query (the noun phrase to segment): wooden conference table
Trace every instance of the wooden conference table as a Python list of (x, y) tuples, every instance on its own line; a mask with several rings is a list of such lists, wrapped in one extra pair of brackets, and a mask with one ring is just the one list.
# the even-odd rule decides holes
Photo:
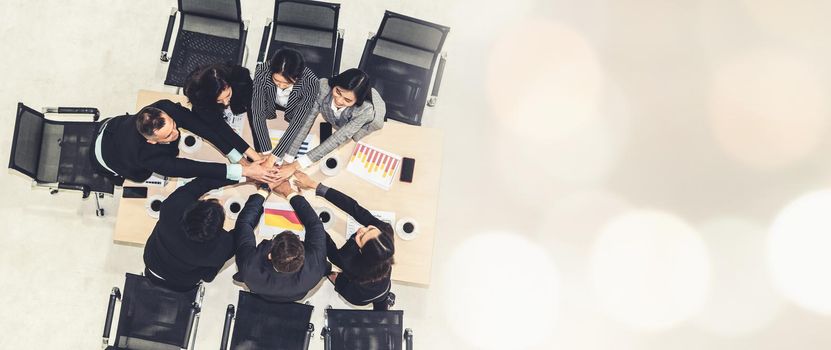
[[(362, 142), (396, 154), (416, 159), (412, 184), (399, 181), (397, 175), (390, 189), (384, 190), (360, 178), (345, 169), (355, 145), (352, 141), (335, 151), (343, 164), (339, 173), (331, 177), (324, 175), (316, 164), (304, 171), (314, 179), (343, 192), (354, 198), (367, 209), (394, 212), (396, 220), (403, 218), (413, 218), (418, 226), (418, 234), (412, 240), (403, 240), (396, 234), (396, 252), (392, 280), (426, 285), (430, 283), (433, 249), (436, 226), (437, 202), (441, 168), (443, 134), (440, 130), (422, 127), (416, 127), (392, 121), (386, 123), (383, 129), (363, 138)], [(150, 198), (159, 196), (164, 197), (176, 189), (178, 179), (171, 178), (165, 187), (148, 186), (148, 199), (120, 198), (113, 241), (120, 243), (144, 245), (157, 220), (150, 216), (147, 208)], [(347, 215), (326, 200), (315, 196), (313, 191), (304, 191), (303, 195), (314, 208), (325, 207), (333, 214), (333, 220), (327, 230), (338, 245), (345, 241), (346, 221)], [(223, 188), (222, 192), (208, 196), (219, 199), (223, 204), (228, 200), (244, 202), (256, 189), (251, 183)], [(136, 110), (161, 99), (168, 99), (190, 107), (185, 96), (159, 92), (140, 90), (138, 94)], [(226, 158), (209, 143), (203, 142), (202, 147), (192, 153), (180, 152), (180, 156), (204, 161), (227, 162)], [(281, 118), (267, 121), (269, 129), (285, 130), (288, 124)], [(313, 139), (312, 146), (318, 143), (319, 124), (323, 120), (319, 118), (315, 123), (310, 133)], [(249, 144), (253, 144), (250, 128), (246, 117), (242, 136)], [(234, 220), (226, 214), (225, 228), (229, 230), (234, 227)], [(287, 203), (280, 195), (271, 195), (268, 201)], [(127, 180), (123, 186), (144, 186)], [(258, 241), (267, 237), (260, 235), (258, 230)]]

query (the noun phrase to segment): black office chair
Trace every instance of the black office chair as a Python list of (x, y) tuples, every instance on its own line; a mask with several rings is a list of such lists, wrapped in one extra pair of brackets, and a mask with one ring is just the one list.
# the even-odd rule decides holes
[[(230, 350), (239, 350), (277, 349), (286, 350), (308, 350), (310, 337), (314, 330), (314, 326), (309, 322), (314, 308), (310, 305), (295, 303), (275, 303), (267, 301), (256, 295), (245, 291), (239, 291), (238, 308), (234, 324)], [(227, 350), (232, 321), (235, 315), (234, 305), (229, 304), (227, 308), (224, 327), (221, 340), (220, 349)]]
[[(95, 194), (96, 216), (104, 216), (104, 211), (100, 206), (99, 200), (105, 193), (112, 195), (114, 191), (114, 185), (110, 178), (96, 172), (91, 161), (91, 146), (97, 134), (99, 126), (99, 111), (94, 108), (78, 108), (72, 107), (44, 108), (44, 113), (41, 113), (18, 102), (9, 167), (34, 180), (34, 185), (49, 188), (53, 195), (62, 189), (81, 191), (83, 198), (88, 198), (91, 193)], [(92, 114), (92, 122), (46, 120), (45, 113), (76, 114)]]
[[(191, 349), (195, 338), (205, 289), (201, 284), (189, 292), (177, 292), (155, 285), (147, 278), (143, 276), (127, 273), (124, 288), (123, 298), (118, 288), (114, 286), (110, 295), (103, 336), (103, 348), (110, 349), (172, 350)], [(113, 346), (109, 344), (109, 340), (116, 300), (122, 300), (116, 336)]]
[(319, 77), (330, 77), (340, 72), (343, 38), (343, 31), (338, 29), (338, 21), (340, 4), (305, 0), (277, 0), (275, 4), (274, 21), (268, 20), (268, 24), (264, 29), (257, 61), (258, 67), (272, 57), (277, 50), (283, 48), (289, 48), (297, 50), (303, 55), (307, 66)]
[(435, 106), (447, 55), (441, 52), (445, 40), (450, 28), (392, 12), (386, 11), (377, 33), (367, 40), (359, 66), (374, 79), (376, 88), (386, 102), (387, 118), (414, 125), (420, 125), (436, 61), (441, 56), (438, 71), (428, 105)]
[(329, 350), (351, 350), (355, 349), (370, 350), (402, 350), (402, 337), (406, 345), (406, 350), (413, 350), (413, 332), (409, 328), (402, 331), (403, 325), (403, 311), (399, 310), (391, 311), (353, 310), (327, 309), (325, 313), (325, 324), (320, 335), (324, 340), (324, 349)]
[(168, 62), (168, 49), (177, 11), (181, 13), (177, 36), (165, 81), (166, 85), (183, 87), (188, 75), (198, 67), (212, 64), (233, 62), (239, 65), (244, 65), (243, 63), (247, 33), (247, 21), (243, 22), (241, 18), (240, 0), (178, 0), (178, 9), (172, 8), (163, 43), (160, 60), (164, 62)]

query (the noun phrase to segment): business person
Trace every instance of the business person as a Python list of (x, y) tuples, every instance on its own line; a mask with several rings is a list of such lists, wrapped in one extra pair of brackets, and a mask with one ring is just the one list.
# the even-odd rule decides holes
[[(280, 142), (273, 150), (265, 120), (276, 118), (276, 111), (284, 111), (284, 119), (290, 122), (294, 120), (304, 120), (313, 113), (319, 89), (319, 82), (317, 76), (306, 66), (302, 54), (295, 50), (289, 49), (279, 49), (268, 62), (257, 69), (255, 74), (252, 104), (251, 123), (257, 151), (261, 152), (270, 151), (282, 162), (288, 148), (289, 142)], [(299, 125), (290, 125), (282, 139), (289, 138), (294, 138), (298, 131)]]
[(252, 82), (249, 70), (241, 66), (222, 64), (215, 64), (196, 69), (190, 74), (185, 83), (184, 92), (192, 105), (192, 109), (219, 137), (232, 146), (233, 150), (229, 158), (234, 162), (241, 160), (243, 164), (247, 162), (243, 155), (253, 161), (259, 161), (264, 157), (246, 143), (242, 137), (229, 126), (226, 121), (240, 114), (250, 112), (250, 108), (252, 89)]
[(274, 302), (288, 302), (300, 300), (324, 277), (331, 267), (326, 261), (325, 231), (319, 218), (306, 199), (293, 191), (288, 181), (284, 181), (273, 187), (273, 191), (287, 199), (295, 211), (305, 230), (305, 241), (301, 241), (297, 235), (289, 230), (276, 235), (273, 239), (266, 239), (256, 245), (254, 230), (263, 212), (262, 204), (270, 194), (263, 189), (249, 198), (249, 202), (238, 217), (238, 227), (234, 232), (238, 273), (234, 275), (234, 280), (245, 283), (250, 291)]
[(213, 280), (226, 261), (232, 257), (235, 249), (233, 236), (223, 228), (225, 216), (223, 207), (215, 199), (203, 200), (199, 199), (208, 191), (235, 183), (233, 181), (202, 178), (197, 178), (174, 191), (162, 204), (158, 220), (146, 244), (143, 256), (146, 267), (145, 275), (153, 282), (172, 290), (183, 291), (192, 289), (201, 281), (209, 282)]
[(390, 224), (381, 221), (350, 197), (337, 190), (316, 182), (302, 172), (296, 172), (294, 183), (298, 188), (315, 190), (316, 195), (323, 197), (352, 217), (362, 225), (345, 243), (342, 247), (338, 248), (332, 239), (327, 234), (327, 256), (330, 262), (342, 269), (343, 273), (331, 272), (328, 277), (335, 286), (335, 290), (349, 302), (360, 306), (372, 304), (374, 310), (386, 310), (394, 304), (395, 296), (391, 291), (391, 276), (394, 251), (394, 231)]
[[(386, 110), (385, 104), (379, 93), (372, 86), (371, 78), (364, 72), (353, 68), (329, 79), (320, 79), (320, 91), (315, 109), (328, 122), (337, 130), (332, 135), (319, 145), (304, 155), (297, 157), (295, 161), (288, 161), (282, 164), (278, 172), (279, 180), (289, 179), (294, 172), (308, 167), (351, 140), (357, 141), (383, 127)], [(289, 145), (287, 152), (289, 159), (296, 155), (303, 140), (309, 132), (317, 115), (310, 115), (304, 120), (293, 120), (288, 129), (297, 128), (300, 130), (291, 138), (285, 140)]]
[(203, 177), (219, 179), (239, 180), (243, 175), (260, 181), (272, 181), (276, 176), (269, 167), (258, 164), (227, 164), (196, 161), (177, 157), (179, 153), (180, 127), (185, 128), (205, 139), (231, 158), (232, 146), (217, 134), (190, 110), (169, 100), (161, 100), (143, 108), (135, 115), (123, 115), (107, 119), (103, 122), (98, 134), (93, 142), (91, 156), (92, 162), (99, 172), (109, 175), (115, 179), (116, 183), (121, 184), (125, 178), (135, 182), (143, 182), (154, 173), (172, 177)]

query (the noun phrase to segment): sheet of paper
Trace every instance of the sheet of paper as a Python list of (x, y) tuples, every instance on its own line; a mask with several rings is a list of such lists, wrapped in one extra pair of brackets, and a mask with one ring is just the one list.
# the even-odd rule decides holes
[(402, 157), (394, 153), (388, 152), (367, 144), (359, 142), (353, 151), (346, 169), (360, 178), (365, 180), (385, 190), (389, 190), (399, 169), (400, 169)]
[[(195, 179), (196, 178), (177, 178), (177, 184), (176, 189), (177, 189), (183, 186), (189, 182)], [(208, 195), (216, 196), (217, 197), (222, 196), (223, 192), (223, 188), (217, 188), (219, 189), (215, 189), (208, 192)]]
[(259, 234), (268, 239), (286, 230), (289, 230), (298, 235), (301, 240), (305, 240), (305, 229), (290, 204), (286, 203), (267, 202), (263, 204), (264, 212), (260, 220), (259, 227)]
[(223, 118), (226, 122), (238, 135), (242, 136), (245, 119), (248, 116), (244, 113), (235, 115), (230, 113), (230, 109), (226, 109)]
[[(297, 156), (304, 155), (311, 150), (312, 146), (313, 139), (313, 135), (309, 134), (306, 137), (298, 150)], [(269, 134), (273, 147), (276, 147), (285, 132), (284, 130), (269, 129)]]
[[(391, 225), (391, 226), (395, 224), (395, 218), (396, 216), (395, 212), (383, 211), (370, 211), (371, 214), (380, 220), (385, 222)], [(346, 225), (346, 240), (350, 239), (356, 232), (358, 228), (362, 226), (354, 219), (348, 215)]]

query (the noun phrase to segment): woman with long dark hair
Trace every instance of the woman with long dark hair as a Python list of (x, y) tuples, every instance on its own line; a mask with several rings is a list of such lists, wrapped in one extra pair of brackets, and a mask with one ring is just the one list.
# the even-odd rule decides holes
[(241, 136), (234, 131), (226, 121), (232, 118), (237, 118), (240, 114), (250, 112), (250, 107), (252, 92), (252, 81), (249, 70), (238, 65), (215, 64), (199, 68), (189, 75), (184, 88), (184, 93), (192, 105), (192, 110), (200, 116), (217, 134), (234, 148), (231, 153), (226, 155), (232, 163), (244, 161), (243, 154), (253, 161), (261, 161), (264, 157), (246, 143)]
[(394, 232), (391, 225), (380, 220), (350, 197), (335, 189), (328, 187), (313, 180), (304, 173), (297, 171), (295, 175), (294, 184), (300, 189), (314, 189), (317, 195), (323, 197), (355, 219), (362, 226), (339, 249), (331, 238), (327, 234), (327, 256), (329, 261), (341, 269), (341, 273), (331, 272), (328, 277), (335, 286), (335, 290), (349, 302), (360, 306), (372, 304), (374, 310), (385, 310), (394, 304), (395, 296), (391, 291), (391, 276), (394, 251)]

